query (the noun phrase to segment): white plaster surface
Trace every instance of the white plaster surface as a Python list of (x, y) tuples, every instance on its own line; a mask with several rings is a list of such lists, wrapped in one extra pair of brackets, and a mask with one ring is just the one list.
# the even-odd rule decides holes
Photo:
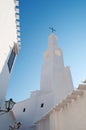
[[(8, 86), (8, 82), (10, 78), (11, 73), (9, 73), (9, 71), (7, 63), (12, 49), (14, 45), (14, 41), (16, 44), (17, 40), (16, 25), (15, 8), (15, 5), (14, 0), (0, 0), (0, 110), (1, 110), (5, 109), (4, 106), (5, 108), (4, 101), (7, 99), (5, 99), (7, 91)], [(13, 115), (12, 112), (2, 112), (0, 111), (0, 130), (9, 130), (9, 125), (14, 125), (15, 120)]]
[[(53, 107), (54, 106), (62, 100), (67, 94), (73, 90), (73, 85), (70, 71), (69, 67), (65, 67), (64, 64), (62, 53), (61, 49), (58, 47), (58, 43), (56, 35), (52, 33), (49, 37), (48, 40), (48, 49), (44, 54), (44, 62), (42, 66), (40, 82), (40, 90), (32, 92), (31, 97), (28, 99), (24, 101), (20, 102), (16, 104), (13, 110), (15, 114), (17, 120), (22, 122), (22, 125), (21, 130), (28, 130), (37, 129), (39, 128), (36, 128), (41, 126), (36, 126), (35, 128), (35, 124), (33, 124), (42, 118), (42, 117), (46, 115), (46, 113), (52, 109)], [(44, 121), (46, 122), (39, 124), (43, 126), (45, 124), (47, 128), (47, 124), (46, 121)], [(26, 111), (24, 113), (23, 110), (25, 107), (26, 109)], [(44, 104), (42, 108), (41, 105), (41, 104)], [(48, 128), (49, 129), (44, 129), (46, 130), (50, 129)]]
[(12, 112), (4, 113), (2, 114), (0, 111), (0, 130), (9, 130), (9, 125), (14, 126), (15, 119), (14, 116)]
[[(52, 110), (50, 112), (39, 121), (38, 120), (38, 124), (37, 122), (38, 126), (40, 126), (38, 130), (86, 130), (86, 84), (85, 86), (85, 90), (78, 90), (83, 92), (83, 94), (75, 96), (78, 98), (75, 99), (71, 98), (71, 102), (67, 103), (69, 104), (64, 104), (63, 107), (62, 106), (59, 111), (57, 108), (59, 107), (54, 108), (56, 107), (52, 108)], [(44, 125), (45, 121), (49, 122), (48, 125), (48, 127), (45, 123)], [(40, 124), (44, 124), (43, 126)]]
[(12, 48), (14, 44), (13, 42), (16, 42), (17, 35), (16, 34), (16, 27), (15, 20), (16, 22), (15, 15), (15, 7), (14, 0), (0, 0), (0, 35), (1, 33), (0, 42), (0, 73), (1, 73), (3, 66), (9, 53), (10, 49), (11, 48)]
[(14, 0), (0, 0), (0, 108), (2, 105), (3, 100), (5, 100), (5, 98), (7, 91), (8, 86), (8, 82), (10, 78), (11, 72), (10, 74), (8, 68), (7, 64), (10, 53), (14, 45), (14, 42), (17, 42), (16, 24), (15, 9), (15, 5)]

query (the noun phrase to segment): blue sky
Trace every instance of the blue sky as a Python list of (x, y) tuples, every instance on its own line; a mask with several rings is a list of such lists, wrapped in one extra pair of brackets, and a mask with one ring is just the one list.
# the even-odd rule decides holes
[(64, 62), (65, 66), (70, 66), (74, 87), (76, 88), (81, 81), (86, 78), (86, 0), (20, 0), (20, 14), (21, 20), (20, 18), (21, 26), (21, 48), (18, 55), (12, 74), (9, 84), (7, 95), (7, 99), (12, 98), (17, 102), (23, 100), (27, 98), (29, 98), (31, 91), (33, 91), (40, 88), (40, 78), (41, 66), (43, 63), (43, 53), (48, 47), (48, 37), (50, 33), (49, 27), (53, 26), (56, 30), (55, 34), (58, 36), (58, 43), (59, 47), (63, 49)]

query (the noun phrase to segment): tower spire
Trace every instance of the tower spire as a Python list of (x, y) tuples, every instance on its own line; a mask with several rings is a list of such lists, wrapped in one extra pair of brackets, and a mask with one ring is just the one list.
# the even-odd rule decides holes
[(53, 27), (49, 27), (49, 28), (52, 32), (56, 31)]

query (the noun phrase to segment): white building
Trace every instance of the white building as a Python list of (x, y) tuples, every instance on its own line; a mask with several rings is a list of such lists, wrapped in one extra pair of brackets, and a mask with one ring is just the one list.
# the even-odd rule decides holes
[[(19, 1), (17, 0), (0, 0), (0, 130), (2, 129), (5, 130), (9, 130), (9, 125), (13, 124), (15, 120), (14, 119), (14, 114), (13, 116), (12, 112), (5, 112), (6, 108), (5, 107), (5, 99), (8, 86), (8, 84), (11, 74), (12, 70), (16, 57), (18, 53), (18, 49), (20, 42), (20, 37), (19, 39), (20, 34), (19, 17), (19, 10), (18, 5), (19, 7)], [(5, 111), (2, 111), (3, 110)]]
[(9, 81), (13, 65), (14, 62), (17, 54), (19, 44), (18, 37), (19, 33), (20, 33), (18, 29), (17, 31), (17, 27), (19, 30), (19, 20), (17, 16), (19, 16), (18, 1), (14, 0), (0, 0), (0, 35), (1, 33), (0, 42), (0, 108), (2, 104), (2, 100), (4, 100), (6, 95), (8, 85), (8, 81)]
[(37, 128), (37, 125), (36, 127), (35, 123), (43, 118), (48, 112), (49, 111), (57, 104), (69, 93), (73, 90), (73, 85), (71, 77), (71, 75), (69, 67), (64, 67), (64, 63), (63, 58), (62, 51), (58, 46), (58, 40), (55, 34), (53, 33), (51, 33), (48, 39), (48, 50), (44, 52), (44, 63), (42, 66), (41, 76), (40, 83), (40, 90), (39, 90), (32, 92), (31, 96), (30, 98), (18, 103), (18, 104), (15, 105), (13, 111), (18, 122), (19, 120), (22, 124), (21, 130), (32, 130), (32, 127), (35, 125), (34, 130), (38, 129)]
[[(86, 130), (86, 111), (85, 113), (86, 105), (86, 84), (79, 85), (78, 89), (74, 90), (70, 71), (69, 67), (65, 67), (64, 64), (63, 58), (62, 51), (58, 46), (58, 40), (55, 34), (51, 33), (48, 39), (48, 50), (44, 52), (44, 62), (42, 66), (40, 84), (40, 90), (35, 91), (31, 94), (30, 98), (25, 100), (18, 103), (14, 106), (13, 110), (7, 111), (6, 112), (5, 103), (5, 98), (7, 90), (8, 84), (8, 82), (10, 78), (13, 66), (17, 55), (20, 42), (20, 37), (19, 15), (19, 11), (18, 7), (19, 1), (17, 0), (0, 0), (0, 35), (1, 33), (0, 42), (0, 130), (13, 130), (17, 129), (24, 130)], [(20, 123), (18, 124), (15, 122), (21, 122), (22, 126), (20, 128)]]
[[(60, 102), (55, 106), (43, 117), (37, 122), (36, 123), (37, 127), (38, 125), (38, 129), (36, 130), (86, 130), (86, 84), (83, 84), (79, 85), (78, 89), (74, 90), (69, 94)], [(32, 130), (34, 130), (35, 126), (34, 124), (32, 128)]]

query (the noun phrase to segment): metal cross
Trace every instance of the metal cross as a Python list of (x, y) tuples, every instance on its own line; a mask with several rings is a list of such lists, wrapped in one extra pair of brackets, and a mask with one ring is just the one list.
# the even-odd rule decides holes
[(52, 32), (56, 31), (53, 27), (49, 27), (49, 28)]

